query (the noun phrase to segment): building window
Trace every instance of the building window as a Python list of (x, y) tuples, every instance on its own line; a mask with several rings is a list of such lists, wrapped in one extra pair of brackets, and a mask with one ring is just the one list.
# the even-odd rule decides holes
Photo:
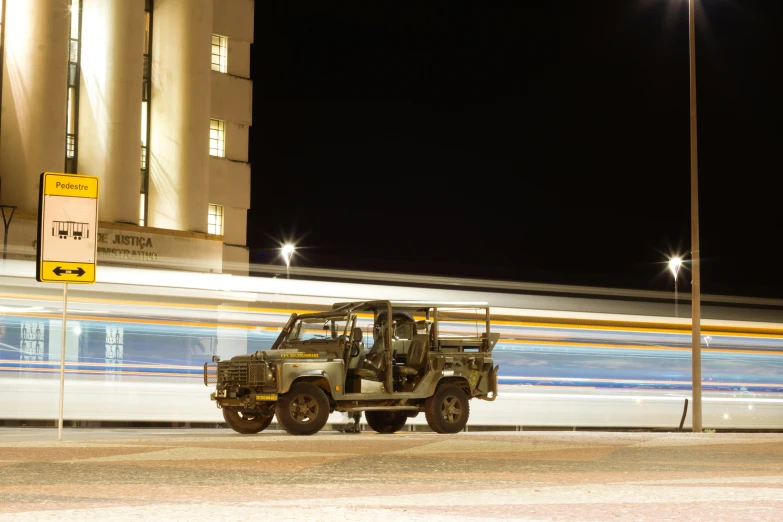
[[(69, 57), (69, 61), (74, 63), (78, 62), (78, 52), (79, 44), (77, 36), (73, 36), (70, 40)], [(78, 11), (74, 10), (71, 14), (72, 19), (75, 19), (77, 23), (73, 24), (72, 22), (72, 30), (73, 32), (74, 24), (77, 31), (78, 31), (78, 14), (77, 16)], [(78, 10), (78, 3), (76, 8)]]
[(150, 89), (150, 78), (151, 38), (152, 34), (151, 30), (152, 16), (151, 8), (149, 0), (148, 0), (145, 9), (145, 36), (143, 58), (143, 78), (142, 101), (149, 101)]
[(105, 328), (105, 360), (106, 364), (116, 365), (123, 363), (124, 353), (124, 326), (109, 326)]
[(208, 215), (208, 234), (223, 235), (224, 213), (224, 207), (221, 205), (209, 204)]
[(212, 70), (217, 72), (226, 73), (227, 69), (227, 39), (228, 38), (216, 35), (212, 35)]
[(46, 324), (42, 321), (23, 321), (21, 324), (21, 331), (19, 355), (21, 360), (28, 361), (43, 361), (47, 359), (46, 340)]
[(146, 196), (149, 191), (149, 159), (150, 151), (148, 142), (150, 130), (149, 122), (150, 118), (151, 75), (150, 65), (151, 61), (152, 15), (152, 0), (145, 0), (145, 35), (143, 61), (143, 78), (141, 112), (141, 159), (140, 163), (141, 167), (141, 187), (140, 185), (141, 199), (140, 218), (139, 222), (140, 226), (145, 226), (147, 212), (146, 201)]
[(81, 0), (70, 0), (70, 13), (69, 60), (67, 84), (66, 142), (66, 153), (65, 172), (76, 173), (76, 161), (78, 150), (78, 139), (77, 135), (78, 123), (79, 83), (80, 34), (81, 12)]
[(76, 138), (75, 134), (71, 133), (66, 133), (66, 158), (70, 159), (75, 157), (76, 145)]
[(210, 121), (210, 139), (209, 143), (211, 156), (221, 157), (225, 157), (225, 121), (212, 119)]

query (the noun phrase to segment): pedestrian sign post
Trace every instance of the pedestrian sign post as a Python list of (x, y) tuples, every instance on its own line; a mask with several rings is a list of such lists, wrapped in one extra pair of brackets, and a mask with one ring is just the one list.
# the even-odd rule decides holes
[(37, 253), (37, 261), (36, 279), (40, 282), (85, 283), (94, 283), (97, 251), (98, 177), (53, 173), (41, 173)]
[(37, 246), (36, 279), (40, 282), (63, 283), (63, 307), (62, 324), (58, 440), (62, 440), (64, 379), (65, 367), (68, 283), (90, 284), (95, 282), (97, 255), (98, 204), (99, 182), (98, 177), (72, 174), (45, 172), (40, 177)]

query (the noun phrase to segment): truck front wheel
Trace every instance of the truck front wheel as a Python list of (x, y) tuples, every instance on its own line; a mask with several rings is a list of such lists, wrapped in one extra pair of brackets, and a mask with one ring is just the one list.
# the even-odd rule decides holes
[(314, 384), (306, 382), (301, 382), (292, 386), (288, 393), (280, 397), (277, 403), (275, 412), (277, 420), (287, 433), (294, 435), (311, 435), (321, 430), (327, 422), (330, 411), (329, 401), (324, 391)]
[(466, 395), (462, 388), (453, 384), (444, 384), (437, 389), (434, 395), (425, 402), (425, 414), (427, 423), (432, 430), (438, 433), (456, 433), (464, 429), (467, 423), (469, 414), (469, 403)]
[(241, 434), (255, 434), (261, 432), (269, 426), (274, 416), (266, 417), (254, 412), (248, 411), (240, 411), (224, 407), (222, 410), (225, 421), (233, 430)]

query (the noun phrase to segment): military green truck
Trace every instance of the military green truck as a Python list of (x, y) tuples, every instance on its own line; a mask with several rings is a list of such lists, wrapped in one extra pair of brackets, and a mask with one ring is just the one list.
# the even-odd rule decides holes
[(497, 398), (497, 367), (493, 363), (492, 352), (499, 335), (491, 332), (489, 305), (485, 303), (438, 303), (364, 301), (336, 303), (329, 311), (291, 315), (271, 348), (221, 361), (217, 355), (204, 366), (204, 384), (215, 388), (210, 397), (222, 411), (226, 423), (239, 434), (259, 433), (269, 426), (275, 416), (279, 425), (292, 435), (313, 435), (323, 428), (332, 412), (364, 412), (368, 427), (380, 433), (391, 433), (401, 430), (409, 419), (424, 411), (428, 426), (437, 433), (455, 433), (464, 429), (468, 420), (470, 399), (493, 401)]

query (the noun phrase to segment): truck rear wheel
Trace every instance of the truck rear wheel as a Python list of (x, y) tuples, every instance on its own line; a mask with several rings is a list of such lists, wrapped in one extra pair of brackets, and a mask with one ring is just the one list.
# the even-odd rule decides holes
[(469, 414), (469, 403), (466, 394), (459, 386), (452, 384), (444, 384), (437, 389), (434, 395), (425, 402), (425, 414), (427, 423), (432, 430), (438, 433), (457, 433), (465, 428)]
[(253, 434), (261, 432), (269, 426), (274, 416), (266, 417), (254, 412), (237, 410), (225, 407), (222, 409), (224, 419), (231, 429), (241, 434)]
[(405, 426), (408, 416), (406, 412), (396, 411), (366, 411), (365, 414), (366, 421), (370, 428), (379, 433), (389, 434), (399, 431)]
[(275, 411), (277, 420), (287, 433), (294, 435), (311, 435), (321, 430), (327, 422), (330, 411), (329, 401), (324, 391), (312, 383), (302, 382), (292, 386), (289, 392), (279, 398)]

